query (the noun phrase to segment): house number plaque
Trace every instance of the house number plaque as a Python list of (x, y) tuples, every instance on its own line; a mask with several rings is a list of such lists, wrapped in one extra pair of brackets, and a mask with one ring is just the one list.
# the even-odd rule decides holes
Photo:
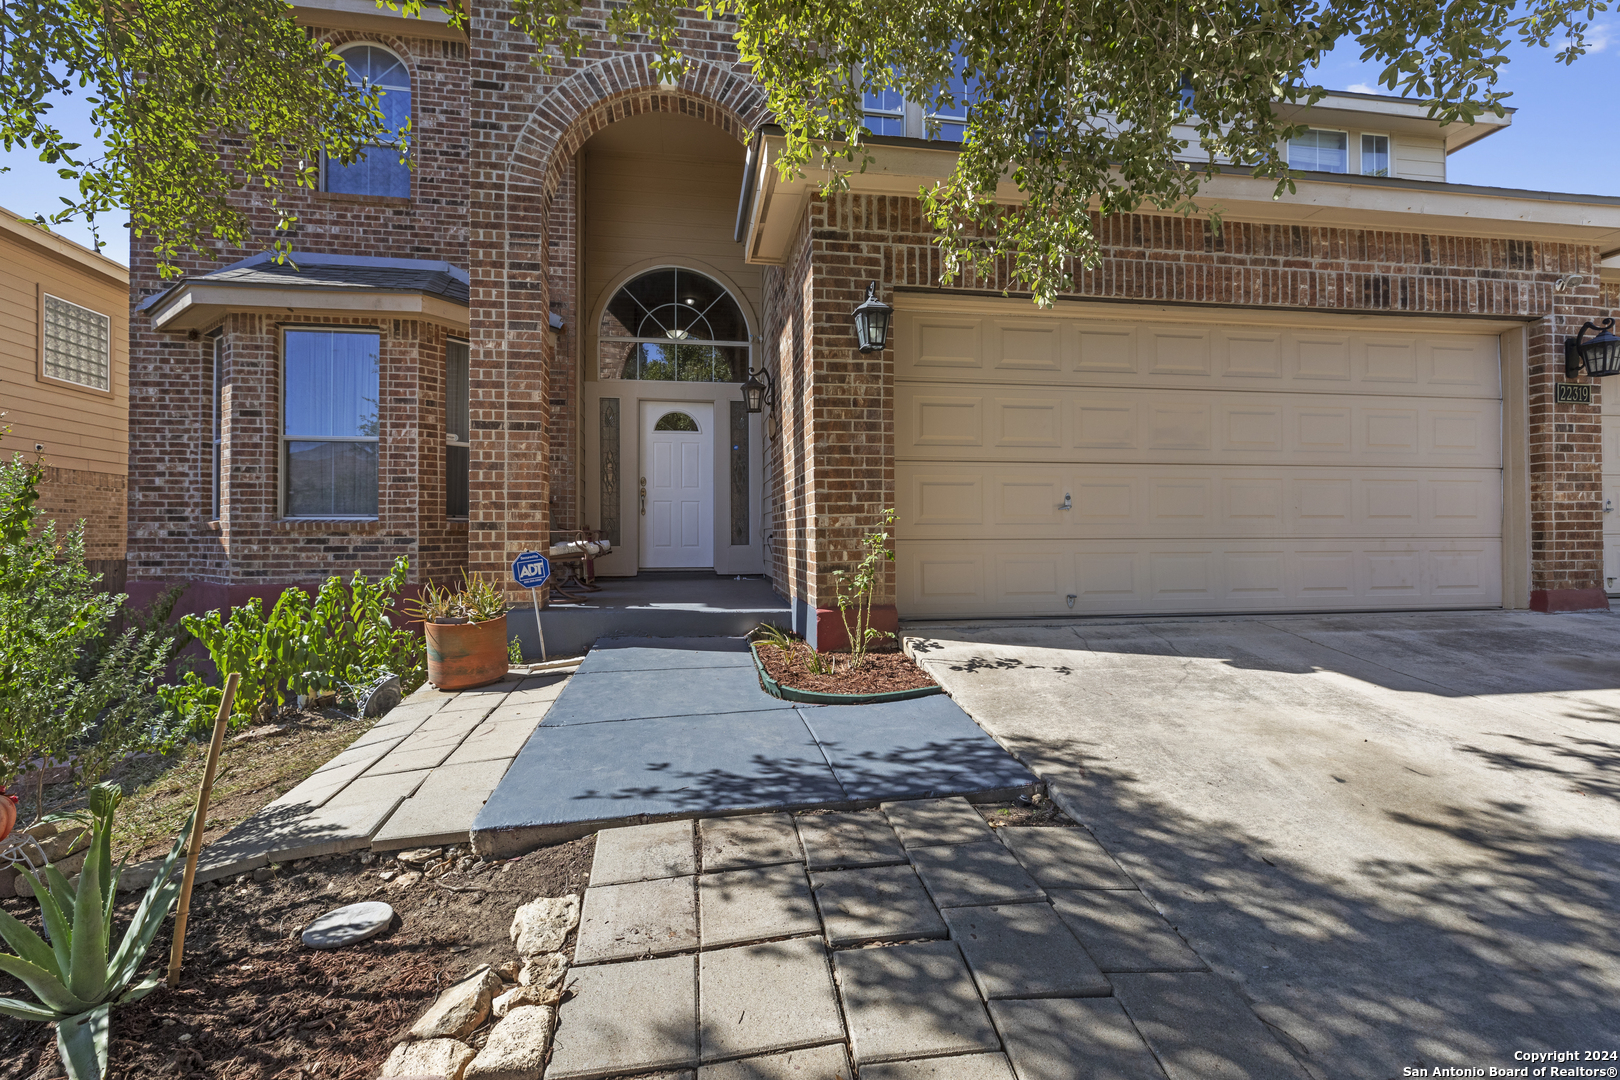
[(1555, 402), (1561, 404), (1565, 403), (1590, 405), (1592, 401), (1592, 386), (1588, 383), (1579, 383), (1555, 382), (1555, 389), (1556, 394)]

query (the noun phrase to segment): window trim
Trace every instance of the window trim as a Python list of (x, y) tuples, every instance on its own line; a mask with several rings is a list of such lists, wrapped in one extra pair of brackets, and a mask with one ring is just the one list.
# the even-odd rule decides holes
[[(644, 275), (659, 270), (669, 269), (697, 274), (707, 278), (722, 288), (737, 307), (749, 337), (748, 341), (730, 341), (708, 340), (692, 343), (747, 350), (746, 363), (751, 371), (753, 365), (756, 322), (746, 297), (740, 288), (724, 274), (706, 266), (655, 259), (631, 267), (624, 271), (601, 292), (595, 307), (589, 333), (594, 357), (587, 365), (587, 380), (603, 383), (643, 382), (662, 383), (666, 380), (631, 380), (602, 378), (600, 360), (602, 342), (607, 341), (640, 344), (671, 344), (671, 339), (659, 337), (604, 337), (601, 332), (601, 324), (613, 299), (631, 282)], [(686, 385), (726, 385), (719, 381)]]
[[(406, 72), (411, 85), (405, 88), (411, 95), (411, 113), (410, 120), (413, 143), (408, 155), (416, 157), (414, 141), (418, 130), (416, 119), (416, 90), (417, 74), (405, 55), (380, 41), (369, 39), (362, 39), (344, 43), (334, 54), (341, 59), (344, 53), (363, 47), (373, 47), (392, 55)], [(324, 150), (320, 154), (318, 185), (318, 195), (334, 195), (356, 199), (414, 200), (416, 192), (416, 177), (414, 168), (407, 168), (409, 194), (405, 196), (330, 191), (328, 184), (328, 157)]]
[[(378, 327), (282, 324), (277, 327), (279, 335), (278, 379), (279, 383), (277, 478), (277, 520), (298, 522), (319, 521), (348, 522), (380, 521), (382, 508), (381, 430), (383, 413), (381, 388), (383, 373), (382, 329)], [(290, 438), (287, 434), (286, 400), (288, 385), (286, 368), (287, 356), (286, 335), (290, 332), (314, 332), (364, 334), (374, 335), (378, 342), (378, 407), (379, 435), (374, 437), (360, 436), (304, 437)], [(290, 441), (372, 443), (378, 445), (378, 513), (371, 515), (290, 515), (287, 511), (287, 486), (290, 476), (288, 461), (288, 445)]]
[[(444, 460), (445, 464), (444, 485), (446, 500), (446, 519), (451, 521), (469, 522), (471, 502), (470, 493), (471, 451), (470, 430), (471, 396), (470, 392), (471, 376), (471, 358), (470, 339), (452, 335), (446, 338), (445, 359), (445, 388), (443, 408), (446, 436)], [(458, 440), (449, 429), (449, 347), (450, 343), (459, 343), (467, 347), (467, 392), (468, 430), (464, 438)], [(463, 483), (469, 490), (467, 512), (462, 514), (450, 514), (448, 504), (448, 497), (450, 486), (450, 448), (464, 449), (467, 453), (466, 465), (468, 474)]]
[(1292, 164), (1291, 147), (1295, 139), (1291, 138), (1286, 141), (1285, 149), (1288, 153), (1288, 166), (1291, 171), (1318, 173), (1324, 175), (1356, 175), (1351, 169), (1352, 145), (1359, 159), (1359, 141), (1351, 139), (1351, 130), (1325, 127), (1308, 127), (1306, 132), (1318, 132), (1344, 135), (1345, 141), (1345, 169), (1343, 173), (1327, 170), (1298, 168)]
[(219, 522), (222, 518), (224, 485), (222, 481), (224, 420), (223, 397), (225, 386), (223, 378), (223, 331), (215, 330), (206, 337), (211, 346), (213, 377), (210, 398), (210, 410), (212, 421), (211, 466), (211, 522)]
[(1363, 140), (1369, 137), (1382, 138), (1386, 140), (1388, 167), (1382, 178), (1392, 178), (1397, 176), (1395, 146), (1395, 138), (1389, 133), (1377, 131), (1359, 131), (1355, 140), (1357, 152), (1357, 176), (1377, 176), (1377, 174), (1366, 172), (1363, 157), (1365, 149)]
[[(110, 398), (116, 391), (116, 370), (113, 351), (112, 315), (100, 311), (87, 305), (47, 291), (42, 283), (38, 287), (38, 298), (36, 308), (38, 345), (37, 349), (36, 378), (43, 383)], [(47, 338), (46, 305), (47, 297), (99, 316), (106, 321), (106, 343), (107, 385), (106, 389), (50, 375), (46, 372)]]

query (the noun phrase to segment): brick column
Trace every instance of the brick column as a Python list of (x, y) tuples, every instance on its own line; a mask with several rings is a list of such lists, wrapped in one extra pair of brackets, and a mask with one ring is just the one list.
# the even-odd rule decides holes
[[(1603, 581), (1602, 438), (1601, 409), (1602, 381), (1582, 376), (1566, 381), (1564, 349), (1565, 338), (1577, 334), (1586, 321), (1607, 317), (1593, 266), (1587, 266), (1587, 284), (1552, 294), (1551, 314), (1532, 325), (1529, 337), (1529, 443), (1531, 542), (1531, 609), (1546, 612), (1609, 609)], [(1555, 383), (1567, 381), (1594, 383), (1592, 405), (1556, 403)]]

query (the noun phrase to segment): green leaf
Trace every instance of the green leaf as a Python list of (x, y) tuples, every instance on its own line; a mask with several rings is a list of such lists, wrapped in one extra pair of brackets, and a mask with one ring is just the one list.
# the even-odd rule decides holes
[(63, 1014), (47, 1008), (12, 998), (0, 997), (0, 1014), (27, 1021), (41, 1021), (48, 1022), (60, 1019)]
[(165, 972), (161, 969), (134, 986), (116, 1000), (116, 1004), (125, 1004), (140, 1000), (161, 985), (165, 977)]
[(57, 1040), (59, 1053), (70, 1080), (101, 1080), (105, 1073), (109, 1056), (110, 1005), (103, 1005), (57, 1023)]
[(74, 1014), (93, 1007), (95, 1003), (83, 1000), (75, 995), (58, 979), (43, 968), (8, 954), (0, 953), (0, 970), (12, 975), (24, 983), (39, 999), (42, 1004), (64, 1014)]
[(50, 944), (56, 959), (55, 969), (65, 980), (71, 970), (71, 949), (72, 931), (67, 917), (53, 896), (34, 875), (22, 870), (22, 875), (27, 877), (34, 889), (36, 900), (40, 905), (42, 920), (48, 933)]
[(101, 1002), (109, 991), (109, 940), (108, 925), (104, 918), (104, 903), (101, 890), (100, 869), (96, 858), (87, 858), (82, 871), (74, 909), (69, 984), (75, 995), (88, 1002)]
[(56, 957), (50, 946), (28, 926), (0, 908), (0, 936), (18, 953), (20, 958), (40, 968), (58, 979), (63, 975), (58, 967)]

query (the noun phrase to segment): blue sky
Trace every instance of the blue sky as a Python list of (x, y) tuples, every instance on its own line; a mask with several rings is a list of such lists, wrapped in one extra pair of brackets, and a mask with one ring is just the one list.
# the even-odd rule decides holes
[[(1569, 68), (1553, 62), (1553, 50), (1513, 48), (1501, 82), (1514, 94), (1508, 103), (1519, 110), (1509, 128), (1458, 152), (1449, 159), (1448, 178), (1455, 183), (1574, 193), (1620, 196), (1620, 144), (1607, 123), (1615, 107), (1615, 77), (1620, 71), (1620, 14), (1610, 12), (1595, 21), (1588, 53)], [(0, 154), (0, 163), (12, 170), (0, 175), (0, 205), (26, 217), (60, 208), (60, 196), (74, 194), (74, 187), (24, 149)], [(1376, 66), (1360, 64), (1353, 49), (1344, 49), (1344, 57), (1330, 57), (1320, 70), (1319, 81), (1329, 88), (1378, 93)], [(120, 218), (109, 217), (100, 221), (105, 254), (127, 264), (129, 243)], [(76, 97), (63, 102), (55, 111), (55, 120), (75, 137), (88, 143), (90, 134)], [(89, 230), (83, 224), (68, 224), (58, 231), (80, 243), (91, 243)]]

